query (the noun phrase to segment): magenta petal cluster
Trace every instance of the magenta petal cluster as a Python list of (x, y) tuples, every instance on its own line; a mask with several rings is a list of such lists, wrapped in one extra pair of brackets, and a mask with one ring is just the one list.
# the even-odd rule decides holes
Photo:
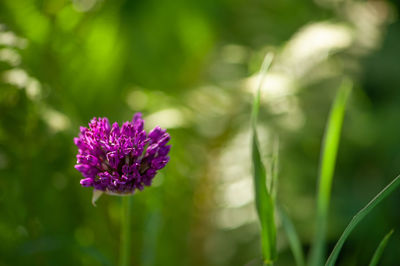
[(131, 194), (137, 189), (141, 190), (146, 186), (150, 186), (157, 171), (163, 168), (169, 160), (168, 154), (171, 147), (167, 144), (170, 139), (170, 135), (164, 130), (157, 126), (147, 134), (144, 128), (144, 121), (140, 113), (136, 113), (131, 122), (126, 122), (120, 127), (116, 121), (111, 127), (107, 118), (93, 118), (89, 124), (89, 128), (81, 127), (79, 137), (73, 140), (80, 151), (78, 151), (76, 169), (81, 172), (84, 178), (80, 182), (83, 187), (92, 187), (95, 189), (114, 194)]

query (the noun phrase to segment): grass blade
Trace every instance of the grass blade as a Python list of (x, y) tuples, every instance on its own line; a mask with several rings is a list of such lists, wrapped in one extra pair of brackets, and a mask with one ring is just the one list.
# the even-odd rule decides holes
[(280, 207), (278, 207), (278, 211), (283, 227), (288, 239), (290, 246), (292, 252), (297, 266), (303, 266), (305, 265), (305, 261), (301, 243), (295, 228), (292, 222), (284, 210)]
[(352, 88), (352, 84), (349, 80), (345, 80), (342, 84), (336, 96), (330, 112), (329, 119), (326, 126), (324, 138), (321, 153), (319, 171), (319, 177), (317, 203), (316, 232), (310, 255), (310, 266), (319, 266), (323, 264), (325, 253), (325, 238), (327, 223), (327, 219), (330, 199), (332, 182), (340, 137), (341, 130), (347, 101)]
[(264, 60), (260, 73), (260, 79), (259, 86), (257, 90), (253, 105), (252, 116), (252, 156), (253, 174), (255, 194), (255, 204), (261, 227), (261, 232), (262, 252), (265, 265), (272, 265), (276, 257), (276, 231), (274, 219), (274, 202), (270, 192), (267, 188), (266, 177), (266, 171), (261, 159), (256, 128), (258, 118), (258, 114), (260, 106), (260, 91), (267, 72), (272, 62), (272, 54), (267, 54)]
[(373, 256), (369, 265), (370, 266), (376, 266), (378, 263), (388, 242), (390, 238), (393, 233), (393, 230), (392, 230), (387, 234), (385, 236), (380, 243)]
[(276, 137), (274, 138), (273, 147), (272, 158), (271, 162), (270, 173), (271, 178), (270, 179), (270, 189), (272, 197), (275, 202), (276, 199), (278, 186), (278, 182), (279, 162), (279, 139), (280, 138)]
[(358, 225), (358, 223), (364, 219), (366, 215), (372, 211), (380, 202), (388, 196), (395, 190), (397, 189), (400, 184), (400, 176), (398, 176), (388, 185), (379, 193), (362, 209), (353, 217), (349, 224), (344, 231), (335, 246), (326, 263), (326, 266), (333, 266), (335, 263), (342, 247), (345, 241), (354, 228)]
[(258, 118), (258, 115), (260, 107), (260, 96), (262, 87), (267, 73), (270, 67), (272, 62), (273, 56), (270, 52), (265, 56), (259, 75), (259, 81), (258, 86), (254, 100), (253, 105), (251, 117), (252, 121), (252, 126), (253, 132), (256, 132), (256, 126)]

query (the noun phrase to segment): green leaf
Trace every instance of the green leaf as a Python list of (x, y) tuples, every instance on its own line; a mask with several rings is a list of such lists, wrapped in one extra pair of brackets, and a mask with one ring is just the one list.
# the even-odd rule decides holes
[(96, 208), (96, 203), (97, 201), (103, 193), (103, 191), (99, 190), (93, 189), (92, 200), (93, 207), (94, 205)]
[(255, 195), (255, 204), (261, 227), (261, 233), (262, 251), (264, 262), (265, 264), (270, 265), (276, 260), (276, 230), (274, 218), (274, 201), (271, 195), (270, 191), (268, 191), (266, 180), (266, 171), (261, 159), (258, 141), (256, 125), (257, 123), (260, 104), (260, 91), (266, 74), (272, 62), (272, 54), (267, 54), (264, 60), (260, 73), (260, 79), (259, 86), (257, 90), (253, 105), (252, 118), (252, 142), (251, 146), (252, 152), (252, 160)]
[(327, 218), (331, 193), (331, 189), (340, 137), (341, 130), (347, 101), (352, 88), (352, 83), (348, 80), (344, 80), (337, 93), (329, 115), (329, 119), (326, 126), (321, 153), (319, 171), (319, 177), (317, 203), (316, 230), (313, 245), (311, 249), (310, 260), (310, 265), (315, 266), (320, 266), (324, 260), (325, 252), (325, 236), (327, 224)]
[(378, 263), (388, 242), (390, 238), (393, 233), (393, 230), (392, 230), (387, 234), (386, 234), (384, 238), (381, 241), (373, 256), (369, 265), (370, 266), (376, 266)]
[(282, 222), (282, 225), (287, 236), (291, 250), (295, 259), (296, 263), (297, 266), (303, 266), (305, 265), (305, 261), (301, 243), (295, 228), (292, 222), (284, 210), (280, 207), (278, 207), (278, 210), (279, 216)]
[(362, 209), (355, 215), (346, 228), (338, 241), (335, 246), (326, 263), (326, 266), (332, 266), (334, 265), (342, 247), (345, 241), (349, 235), (353, 230), (366, 216), (368, 214), (384, 199), (388, 196), (395, 190), (397, 189), (400, 184), (400, 176), (398, 176), (378, 194)]

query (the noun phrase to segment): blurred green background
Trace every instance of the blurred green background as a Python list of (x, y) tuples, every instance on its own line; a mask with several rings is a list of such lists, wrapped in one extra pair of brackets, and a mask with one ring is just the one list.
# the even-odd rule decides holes
[[(260, 122), (260, 136), (266, 164), (271, 156), (271, 139), (280, 137), (280, 169), (278, 197), (294, 221), (307, 251), (313, 236), (316, 179), (323, 130), (334, 95), (344, 76), (352, 79), (355, 85), (345, 118), (333, 187), (328, 240), (331, 249), (353, 215), (386, 184), (400, 172), (400, 22), (398, 18), (399, 5), (397, 1), (293, 0), (266, 1), (258, 0), (172, 0), (168, 1), (140, 0), (0, 0), (0, 265), (115, 265), (118, 260), (121, 198), (104, 195), (94, 208), (91, 203), (91, 189), (80, 187), (80, 173), (74, 169), (77, 150), (73, 143), (80, 125), (86, 125), (93, 116), (106, 116), (112, 121), (124, 122), (139, 110), (145, 115), (147, 129), (157, 125), (167, 128), (172, 137), (171, 162), (157, 176), (153, 186), (133, 196), (132, 246), (131, 265), (257, 265), (261, 257), (258, 226), (254, 209), (250, 162), (249, 115), (258, 70), (267, 51), (276, 53), (274, 64), (264, 84)], [(396, 231), (384, 254), (382, 265), (398, 265), (400, 250), (400, 192), (397, 192), (376, 209), (351, 235), (342, 252), (337, 265), (366, 265), (381, 238), (393, 227)], [(287, 239), (279, 228), (278, 239), (279, 265), (294, 265)]]

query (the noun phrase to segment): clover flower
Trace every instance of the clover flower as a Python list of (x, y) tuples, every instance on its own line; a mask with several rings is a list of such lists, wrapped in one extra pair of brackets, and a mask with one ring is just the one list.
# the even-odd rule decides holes
[(166, 145), (170, 139), (170, 135), (164, 130), (157, 126), (147, 134), (143, 128), (144, 122), (140, 113), (136, 113), (131, 122), (125, 122), (120, 128), (116, 121), (111, 127), (107, 118), (93, 118), (89, 124), (89, 128), (84, 127), (80, 127), (80, 134), (74, 141), (78, 149), (76, 169), (81, 172), (84, 178), (79, 183), (85, 187), (92, 187), (96, 190), (112, 194), (117, 194), (121, 195), (134, 193), (136, 189), (142, 190), (146, 186), (150, 186), (157, 171), (163, 168), (169, 160), (168, 154), (170, 149), (170, 145)]

